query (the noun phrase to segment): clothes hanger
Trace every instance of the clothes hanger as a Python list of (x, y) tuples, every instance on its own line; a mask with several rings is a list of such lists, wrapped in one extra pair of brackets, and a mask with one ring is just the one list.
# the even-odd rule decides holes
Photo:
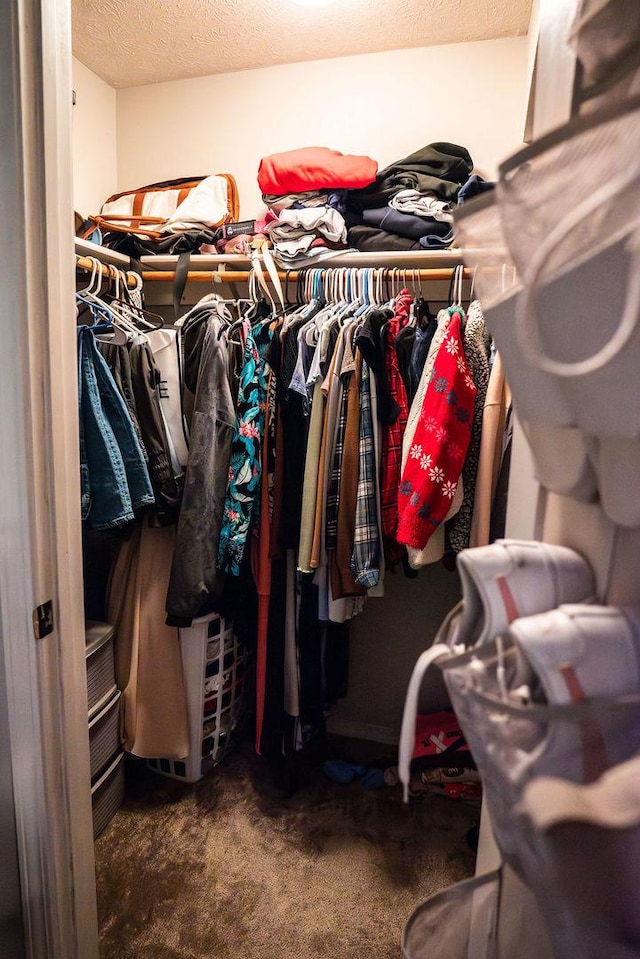
[(139, 328), (134, 318), (134, 310), (136, 309), (134, 305), (130, 307), (126, 302), (120, 298), (121, 287), (126, 285), (126, 279), (121, 272), (110, 265), (108, 267), (111, 281), (114, 287), (114, 295), (109, 304), (109, 308), (112, 312), (114, 316), (114, 321), (117, 326), (123, 329), (130, 338), (138, 339), (145, 337), (145, 332)]
[[(91, 329), (95, 332), (96, 330), (109, 329), (113, 328), (113, 315), (106, 305), (87, 298), (79, 294), (76, 294), (76, 301), (85, 304), (88, 308), (87, 312), (92, 317), (93, 323), (79, 323), (78, 325)], [(106, 317), (102, 321), (98, 321), (99, 316)]]
[(95, 292), (94, 287), (96, 283), (96, 278), (100, 275), (100, 283), (102, 275), (101, 264), (94, 256), (89, 256), (84, 259), (88, 259), (92, 263), (89, 282), (88, 286), (76, 291), (76, 292), (82, 296)]

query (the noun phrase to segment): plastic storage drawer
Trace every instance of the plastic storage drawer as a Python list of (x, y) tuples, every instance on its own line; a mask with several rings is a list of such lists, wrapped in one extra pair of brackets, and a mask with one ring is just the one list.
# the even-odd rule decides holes
[(93, 717), (89, 723), (90, 761), (91, 778), (92, 782), (113, 759), (115, 754), (121, 749), (119, 730), (119, 704), (121, 693), (117, 690), (115, 694)]
[(86, 641), (86, 661), (87, 683), (88, 712), (90, 719), (112, 698), (116, 691), (114, 645), (114, 627), (109, 624), (91, 621), (86, 623), (85, 635)]
[(94, 839), (97, 839), (107, 826), (123, 802), (125, 786), (124, 765), (124, 754), (120, 752), (96, 781), (91, 789), (92, 799), (93, 831)]

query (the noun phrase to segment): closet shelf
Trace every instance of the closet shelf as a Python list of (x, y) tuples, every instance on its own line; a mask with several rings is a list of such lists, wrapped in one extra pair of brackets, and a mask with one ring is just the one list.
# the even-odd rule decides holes
[[(402, 269), (433, 268), (450, 268), (463, 263), (462, 250), (443, 250), (441, 251), (418, 251), (373, 253), (347, 252), (321, 261), (317, 266), (323, 268), (353, 267), (358, 268), (398, 268)], [(189, 270), (196, 272), (212, 270), (222, 265), (236, 267), (241, 270), (247, 270), (251, 268), (250, 258), (236, 254), (205, 255), (193, 254), (190, 261)], [(140, 257), (143, 268), (148, 270), (169, 271), (174, 269), (178, 259), (177, 255), (152, 255)], [(291, 270), (303, 269), (292, 265)]]
[(75, 237), (75, 253), (80, 256), (87, 257), (94, 257), (102, 263), (114, 265), (126, 271), (130, 266), (130, 258), (125, 255), (89, 241)]
[[(349, 267), (360, 268), (378, 268), (423, 269), (427, 268), (442, 269), (451, 268), (463, 262), (462, 251), (458, 249), (433, 251), (382, 252), (378, 253), (347, 252), (322, 261), (317, 266), (327, 268)], [(189, 266), (190, 271), (195, 272), (211, 271), (221, 266), (233, 267), (246, 272), (251, 268), (250, 258), (236, 254), (218, 254), (210, 255), (192, 254)], [(115, 265), (126, 270), (130, 265), (130, 257), (86, 240), (75, 238), (75, 253), (82, 256), (92, 256), (104, 263)], [(173, 271), (178, 259), (178, 255), (146, 255), (139, 258), (145, 271), (155, 270), (164, 272)]]

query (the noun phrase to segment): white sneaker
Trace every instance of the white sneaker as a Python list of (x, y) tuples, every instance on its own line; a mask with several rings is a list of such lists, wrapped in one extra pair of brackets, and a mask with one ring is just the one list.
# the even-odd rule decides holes
[(593, 573), (584, 559), (569, 548), (541, 542), (503, 539), (488, 546), (464, 550), (457, 557), (463, 592), (463, 601), (450, 612), (443, 622), (432, 646), (422, 653), (415, 665), (406, 693), (399, 746), (399, 775), (404, 787), (404, 797), (407, 802), (410, 777), (410, 764), (415, 742), (415, 731), (419, 693), (426, 671), (438, 660), (464, 648), (482, 645), (506, 631), (510, 623), (518, 618), (552, 608), (564, 602), (584, 602), (591, 598), (595, 587)]
[(603, 606), (574, 604), (513, 621), (509, 633), (540, 685), (548, 704), (563, 704), (601, 698), (618, 697), (640, 692), (640, 623), (634, 610)]
[(593, 597), (595, 588), (593, 572), (586, 561), (574, 551), (566, 547), (542, 542), (501, 539), (490, 545), (462, 551), (457, 558), (463, 591), (463, 604), (461, 614), (449, 636), (449, 641), (466, 648), (484, 644), (505, 631), (510, 623), (519, 618), (552, 609), (563, 603), (587, 602)]

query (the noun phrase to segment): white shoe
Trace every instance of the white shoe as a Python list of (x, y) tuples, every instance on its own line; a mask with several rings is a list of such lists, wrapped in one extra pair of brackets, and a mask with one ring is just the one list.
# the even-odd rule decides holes
[(634, 611), (604, 606), (574, 604), (513, 621), (509, 633), (540, 685), (548, 704), (563, 704), (601, 698), (618, 697), (640, 692), (640, 624)]
[(399, 773), (407, 802), (410, 777), (410, 764), (415, 742), (415, 730), (419, 693), (426, 671), (439, 659), (465, 648), (484, 644), (507, 630), (509, 623), (518, 618), (552, 608), (563, 602), (587, 601), (594, 593), (594, 576), (587, 562), (571, 549), (546, 543), (503, 539), (488, 546), (464, 550), (458, 555), (458, 564), (463, 590), (463, 601), (445, 618), (431, 647), (422, 653), (415, 665), (406, 694), (399, 746)]
[(467, 648), (483, 644), (503, 633), (513, 620), (554, 608), (563, 603), (587, 602), (593, 597), (595, 586), (593, 572), (585, 560), (574, 551), (566, 547), (542, 542), (501, 539), (490, 545), (462, 551), (457, 558), (463, 591), (463, 607), (455, 629), (455, 636), (451, 633), (449, 641)]

